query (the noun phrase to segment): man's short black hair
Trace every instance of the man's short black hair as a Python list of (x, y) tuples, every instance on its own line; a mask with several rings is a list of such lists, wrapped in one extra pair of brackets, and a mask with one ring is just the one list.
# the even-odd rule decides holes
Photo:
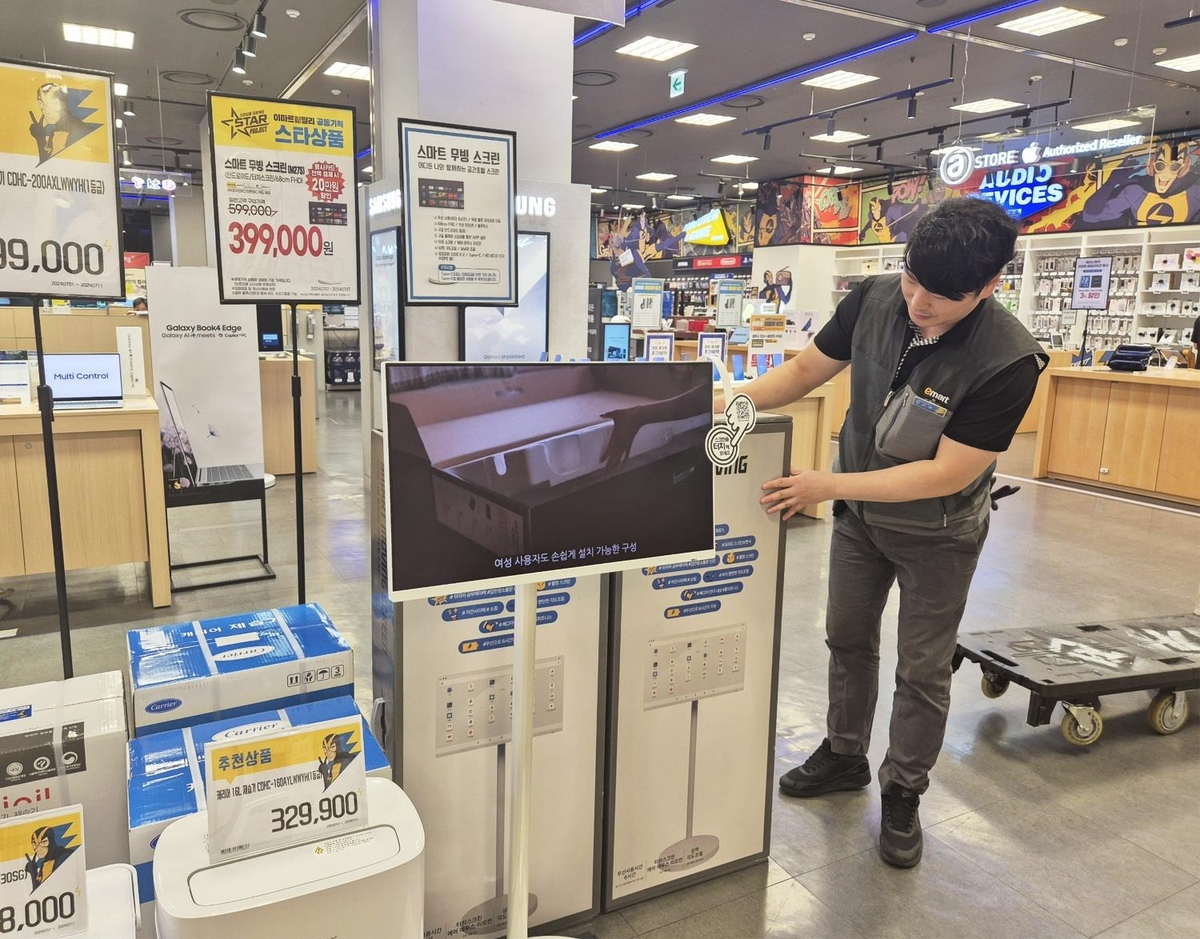
[(905, 249), (904, 261), (908, 274), (928, 291), (952, 300), (960, 300), (969, 295), (976, 295), (1013, 259), (1018, 227), (1000, 206), (993, 202), (969, 197), (954, 197), (946, 200), (923, 217), (915, 228)]

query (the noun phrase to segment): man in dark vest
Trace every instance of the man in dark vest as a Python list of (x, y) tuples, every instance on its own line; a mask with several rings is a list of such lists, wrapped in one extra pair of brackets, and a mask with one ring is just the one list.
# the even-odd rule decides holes
[(944, 739), (957, 631), (988, 526), (991, 481), (997, 455), (1006, 450), (1030, 403), (1048, 356), (1016, 317), (992, 298), (1002, 271), (1014, 254), (1017, 227), (998, 205), (970, 198), (953, 198), (931, 211), (915, 228), (906, 247), (904, 272), (868, 278), (840, 303), (832, 319), (800, 355), (747, 386), (758, 409), (768, 411), (804, 396), (852, 363), (851, 396), (834, 473), (807, 471), (765, 483), (763, 505), (786, 520), (806, 505), (834, 501), (826, 624), (829, 659), (827, 737), (807, 761), (779, 779), (784, 794), (805, 797), (868, 786), (871, 778), (867, 755), (878, 689), (881, 616), (893, 584), (899, 581), (898, 661), (888, 751), (878, 772), (882, 793), (881, 855), (890, 864), (909, 868), (921, 860), (922, 840), (918, 806)]

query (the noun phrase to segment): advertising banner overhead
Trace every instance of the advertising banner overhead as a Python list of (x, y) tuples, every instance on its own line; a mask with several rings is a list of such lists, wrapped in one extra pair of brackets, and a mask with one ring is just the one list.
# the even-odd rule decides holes
[(516, 306), (518, 302), (515, 196), (516, 183), (516, 136), (514, 132), (400, 119), (399, 128), (406, 258), (405, 302), (416, 305), (477, 305)]
[(124, 299), (120, 213), (112, 113), (111, 75), (33, 63), (0, 62), (0, 295), (30, 295), (55, 298)]
[(209, 118), (213, 168), (213, 193), (221, 303), (285, 302), (359, 304), (359, 269), (355, 155), (355, 109), (209, 93)]

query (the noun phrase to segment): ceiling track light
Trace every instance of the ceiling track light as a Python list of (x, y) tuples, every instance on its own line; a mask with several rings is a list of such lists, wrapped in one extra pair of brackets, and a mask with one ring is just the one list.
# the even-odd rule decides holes
[(122, 155), (122, 165), (127, 167), (132, 165), (129, 152), (126, 148), (121, 151)]
[(915, 95), (908, 98), (907, 109), (907, 119), (912, 120), (916, 118), (917, 114), (917, 101)]
[(242, 75), (246, 74), (246, 57), (240, 44), (235, 53), (234, 63), (230, 69), (236, 74)]
[(719, 181), (717, 189), (717, 194), (721, 196), (724, 192), (725, 186), (725, 182), (723, 179)]
[(832, 137), (836, 134), (836, 114), (831, 114), (828, 120), (826, 134)]
[[(252, 22), (249, 33), (251, 37), (262, 39), (268, 38), (267, 33), (267, 22), (265, 14), (261, 10), (253, 16)], [(261, 6), (265, 7), (265, 3)]]
[(257, 57), (257, 53), (256, 49), (257, 41), (256, 37), (252, 33), (244, 38), (242, 46), (245, 56), (249, 58), (253, 58)]
[(1023, 116), (1021, 123), (1021, 128), (1026, 129), (1030, 127), (1032, 123), (1032, 118), (1030, 112), (1026, 111)]
[(881, 162), (883, 158), (883, 144), (882, 143), (878, 144), (877, 143), (875, 156), (876, 162)]
[(123, 100), (122, 111), (123, 115), (127, 117), (136, 117), (136, 113), (132, 101), (127, 98)]
[(763, 151), (765, 152), (770, 150), (771, 144), (771, 132), (769, 131), (764, 135), (763, 142)]

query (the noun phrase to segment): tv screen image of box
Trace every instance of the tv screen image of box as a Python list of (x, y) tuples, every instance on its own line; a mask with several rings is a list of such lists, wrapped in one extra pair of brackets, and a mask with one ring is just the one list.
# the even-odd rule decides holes
[[(206, 808), (204, 749), (207, 742), (232, 741), (346, 717), (361, 716), (353, 698), (344, 696), (278, 709), (264, 710), (252, 714), (138, 737), (128, 742), (128, 861), (136, 868), (144, 925), (154, 923), (153, 853), (160, 835), (171, 822)], [(367, 775), (391, 780), (392, 770), (376, 740), (363, 720), (363, 750)]]
[(689, 559), (712, 550), (712, 469), (705, 453), (704, 438), (711, 426), (712, 393), (711, 366), (705, 362), (671, 363), (545, 363), (508, 366), (386, 364), (385, 369), (385, 421), (391, 597), (395, 600), (535, 577), (544, 572), (590, 568), (597, 573), (670, 558)]
[(129, 863), (128, 842), (122, 835), (130, 822), (122, 799), (113, 799), (113, 793), (125, 778), (125, 683), (118, 671), (0, 690), (0, 820), (80, 803), (90, 833), (88, 855), (93, 865)]
[(130, 668), (134, 735), (317, 700), (353, 694), (353, 660), (351, 648), (318, 604), (307, 604), (128, 632), (127, 641)]

